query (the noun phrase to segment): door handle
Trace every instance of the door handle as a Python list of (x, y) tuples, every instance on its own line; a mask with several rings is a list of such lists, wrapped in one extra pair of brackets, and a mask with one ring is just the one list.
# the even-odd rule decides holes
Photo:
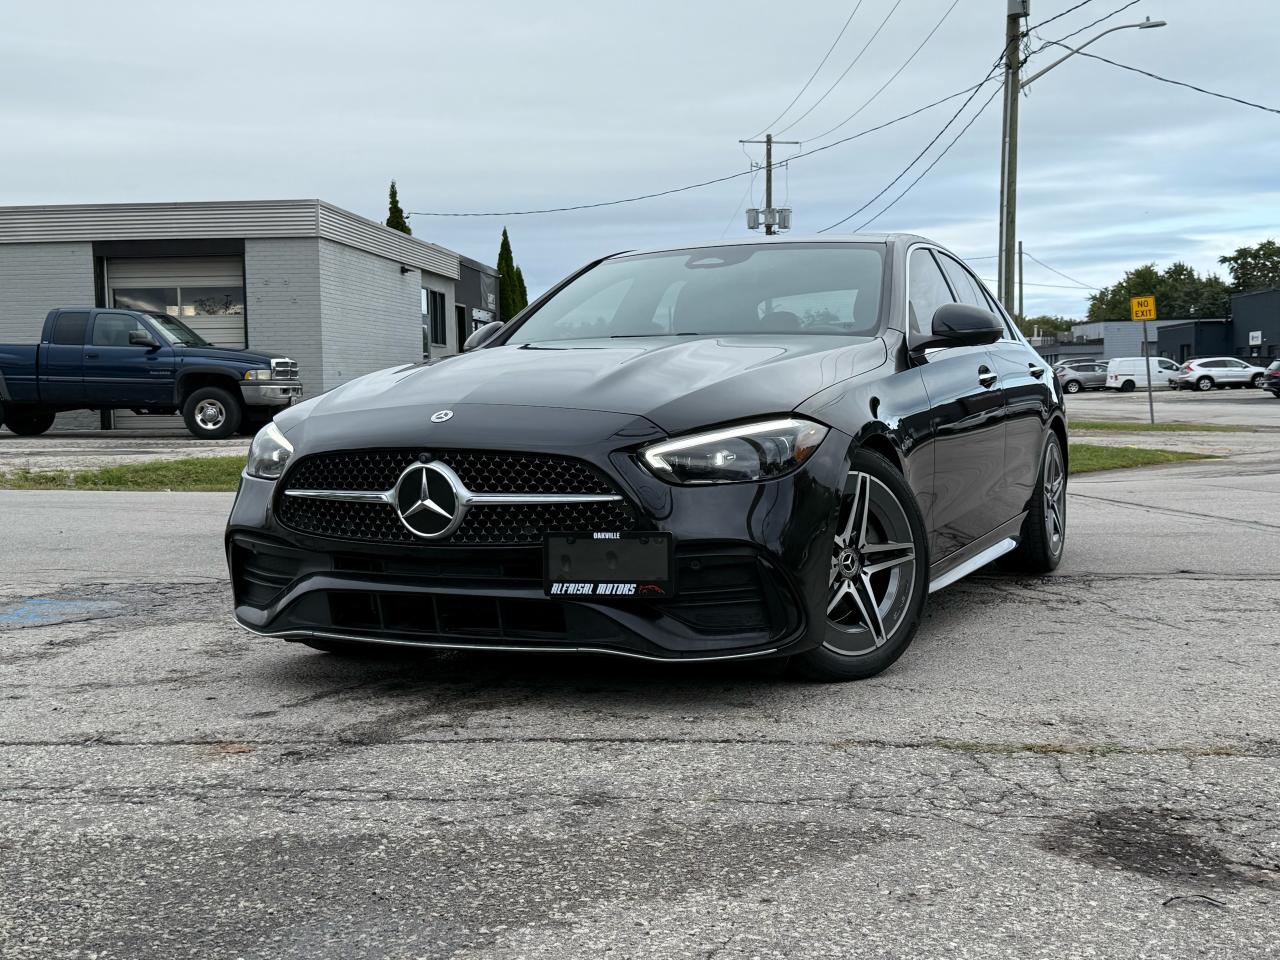
[(983, 365), (978, 368), (978, 381), (981, 386), (985, 388), (989, 388), (997, 382), (998, 376), (986, 366)]
[(1036, 365), (1033, 363), (1028, 363), (1029, 371), (1031, 376), (1038, 379), (1042, 378), (1045, 373), (1045, 369)]
[(84, 353), (84, 359), (99, 359), (99, 354), (95, 352), (91, 353)]

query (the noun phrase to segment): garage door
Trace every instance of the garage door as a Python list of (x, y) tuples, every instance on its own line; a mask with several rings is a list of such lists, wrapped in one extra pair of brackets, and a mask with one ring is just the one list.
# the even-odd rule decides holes
[[(168, 313), (180, 319), (209, 343), (238, 348), (246, 347), (243, 257), (226, 257), (183, 257), (150, 259), (112, 258), (106, 261), (107, 305), (115, 307)], [(117, 429), (180, 432), (186, 431), (179, 417), (137, 416), (127, 411), (118, 411), (113, 415)]]
[(107, 298), (109, 306), (170, 313), (180, 319), (210, 343), (240, 348), (245, 348), (245, 306), (243, 258), (227, 257), (136, 259), (108, 259), (106, 267)]

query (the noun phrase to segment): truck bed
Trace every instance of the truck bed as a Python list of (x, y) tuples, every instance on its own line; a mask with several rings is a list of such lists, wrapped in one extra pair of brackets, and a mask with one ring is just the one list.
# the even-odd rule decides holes
[(8, 400), (20, 402), (36, 402), (39, 398), (37, 371), (37, 362), (39, 347), (35, 345), (11, 344), (0, 344), (0, 400)]

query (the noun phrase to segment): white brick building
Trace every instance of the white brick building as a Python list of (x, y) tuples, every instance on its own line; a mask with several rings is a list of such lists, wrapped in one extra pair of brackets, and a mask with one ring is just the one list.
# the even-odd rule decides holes
[(88, 306), (168, 310), (213, 343), (277, 350), (298, 360), (309, 397), (363, 374), (392, 365), (457, 352), (466, 335), (496, 311), (496, 270), (318, 200), (0, 207), (0, 342), (37, 342), (46, 313), (55, 307)]

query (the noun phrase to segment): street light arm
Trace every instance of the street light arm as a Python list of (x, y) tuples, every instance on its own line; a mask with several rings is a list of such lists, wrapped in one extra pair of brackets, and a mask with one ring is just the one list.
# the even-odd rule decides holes
[(1141, 22), (1116, 26), (1103, 31), (1078, 47), (1074, 48), (1056, 41), (1049, 41), (1049, 44), (1062, 47), (1070, 52), (1019, 83), (1019, 90), (1023, 90), (1033, 82), (1059, 65), (1103, 37), (1115, 32), (1128, 29), (1147, 29), (1166, 25), (1164, 21), (1153, 21), (1149, 20)]

